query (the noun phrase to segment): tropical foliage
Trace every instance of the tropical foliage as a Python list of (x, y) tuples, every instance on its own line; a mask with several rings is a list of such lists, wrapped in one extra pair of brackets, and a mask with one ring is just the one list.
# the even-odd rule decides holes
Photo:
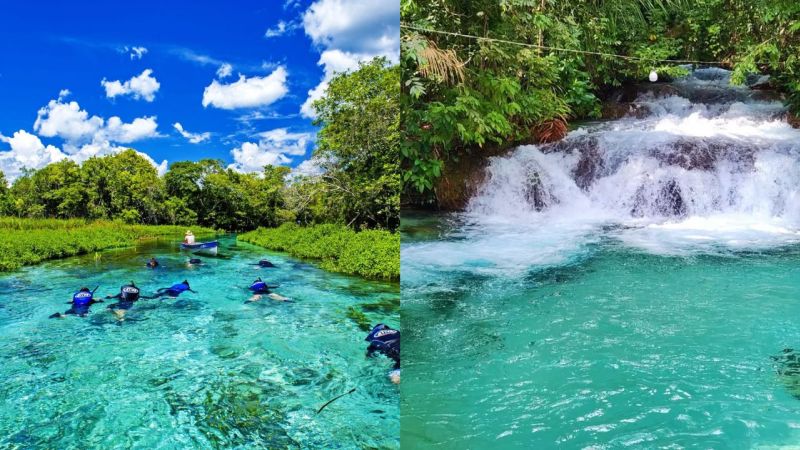
[(357, 232), (343, 225), (328, 224), (304, 227), (291, 224), (285, 224), (275, 228), (263, 228), (239, 235), (237, 239), (274, 250), (286, 252), (297, 257), (319, 260), (322, 268), (343, 273), (354, 274), (373, 279), (392, 280), (399, 280), (400, 262), (400, 238), (398, 233), (393, 233), (383, 230), (372, 230)]
[(787, 92), (789, 105), (796, 113), (800, 108), (800, 3), (786, 0), (747, 1), (741, 0), (610, 0), (606, 1), (496, 0), (401, 0), (401, 23), (402, 128), (405, 136), (401, 147), (404, 192), (430, 199), (446, 165), (473, 152), (482, 152), (488, 147), (506, 147), (522, 142), (540, 142), (559, 137), (569, 120), (599, 117), (600, 101), (614, 86), (645, 79), (652, 69), (663, 79), (678, 76), (687, 70), (674, 60), (710, 61), (735, 70), (734, 82), (742, 82), (749, 73), (771, 74), (778, 87)]

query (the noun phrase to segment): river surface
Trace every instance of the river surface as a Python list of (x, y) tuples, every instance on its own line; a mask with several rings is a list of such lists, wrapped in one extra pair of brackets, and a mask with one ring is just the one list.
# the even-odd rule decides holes
[(618, 120), (593, 124), (572, 132), (563, 142), (548, 146), (524, 146), (489, 162), (486, 180), (463, 214), (404, 213), (402, 263), (404, 366), (401, 406), (401, 440), (410, 448), (484, 449), (495, 448), (787, 448), (800, 442), (800, 361), (795, 351), (800, 345), (800, 133), (785, 122), (781, 103), (728, 84), (728, 72), (708, 68), (657, 92), (642, 93), (637, 100), (638, 114)]
[[(187, 267), (187, 255), (179, 251), (175, 242), (150, 242), (131, 248), (49, 262), (0, 277), (0, 449), (56, 448), (61, 449), (112, 448), (168, 449), (203, 448), (399, 448), (399, 391), (386, 377), (392, 363), (385, 358), (365, 359), (365, 333), (345, 314), (349, 306), (363, 309), (370, 321), (396, 325), (399, 319), (399, 285), (373, 282), (325, 272), (310, 264), (225, 237), (219, 251), (230, 259), (203, 258), (205, 266)], [(66, 310), (72, 293), (84, 285), (93, 288), (99, 284), (98, 295), (116, 294), (122, 284), (135, 280), (144, 295), (187, 279), (197, 294), (186, 292), (176, 299), (138, 301), (121, 323), (100, 303), (84, 318), (47, 319), (51, 313)], [(294, 300), (291, 304), (266, 300), (248, 304), (247, 286), (258, 276), (281, 286), (275, 291)], [(318, 416), (315, 411), (326, 401), (353, 388), (357, 390), (331, 404)], [(278, 268), (265, 270), (249, 264), (268, 257)], [(145, 268), (145, 262), (153, 255), (162, 263), (156, 271)]]

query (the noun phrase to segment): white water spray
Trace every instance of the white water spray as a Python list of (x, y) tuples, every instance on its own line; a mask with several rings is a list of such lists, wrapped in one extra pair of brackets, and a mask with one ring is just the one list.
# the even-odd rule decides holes
[(661, 95), (651, 92), (640, 95), (635, 102), (640, 116), (592, 125), (573, 132), (562, 142), (543, 146), (521, 146), (507, 156), (493, 158), (487, 170), (487, 180), (469, 204), (468, 215), (478, 223), (514, 223), (523, 228), (562, 227), (573, 230), (577, 224), (617, 225), (620, 229), (619, 237), (627, 243), (659, 252), (681, 252), (688, 247), (701, 248), (711, 244), (733, 247), (768, 246), (800, 240), (800, 130), (793, 129), (784, 119), (785, 111), (780, 101), (759, 99), (760, 92), (728, 85), (729, 72), (719, 69), (700, 69), (691, 76), (661, 88)]

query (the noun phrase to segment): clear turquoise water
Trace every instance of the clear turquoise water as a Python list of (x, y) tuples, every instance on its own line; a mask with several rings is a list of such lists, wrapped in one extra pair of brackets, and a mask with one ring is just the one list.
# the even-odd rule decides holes
[[(660, 254), (631, 245), (625, 230), (611, 228), (582, 233), (562, 229), (508, 230), (501, 227), (472, 229), (457, 216), (405, 215), (404, 219), (402, 288), (403, 292), (404, 369), (401, 402), (401, 439), (404, 448), (484, 449), (489, 448), (773, 448), (800, 444), (800, 397), (795, 398), (800, 374), (780, 375), (784, 362), (774, 360), (785, 348), (800, 347), (800, 249), (796, 244), (749, 250), (704, 246), (698, 251), (684, 248)], [(668, 242), (670, 236), (654, 236), (655, 242)]]
[[(345, 314), (348, 306), (381, 302), (383, 307), (366, 311), (370, 321), (398, 324), (399, 287), (328, 273), (307, 264), (245, 244), (237, 244), (230, 238), (223, 240), (221, 253), (229, 253), (232, 259), (206, 259), (207, 266), (188, 269), (176, 243), (150, 244), (134, 249), (103, 252), (100, 260), (87, 256), (54, 261), (0, 277), (0, 449), (55, 448), (130, 448), (153, 449), (217, 448), (397, 448), (399, 444), (399, 392), (386, 377), (392, 363), (384, 358), (366, 360), (364, 334)], [(185, 293), (177, 300), (138, 302), (121, 324), (99, 303), (86, 318), (47, 319), (51, 313), (66, 310), (72, 292), (84, 285), (100, 285), (98, 295), (115, 294), (121, 284), (133, 279), (147, 293), (187, 278), (198, 294)], [(250, 296), (244, 288), (258, 275), (281, 286), (276, 292), (294, 299), (294, 303), (263, 302), (243, 304)], [(337, 400), (317, 416), (315, 410), (329, 399), (352, 388), (357, 392)], [(278, 269), (261, 269), (246, 265), (266, 256), (278, 265)], [(163, 267), (152, 272), (143, 265), (152, 254), (159, 259)]]

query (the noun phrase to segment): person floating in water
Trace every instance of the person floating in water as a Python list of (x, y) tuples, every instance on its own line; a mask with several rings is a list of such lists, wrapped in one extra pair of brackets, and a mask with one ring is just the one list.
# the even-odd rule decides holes
[(122, 286), (119, 293), (113, 296), (106, 296), (106, 299), (118, 299), (118, 302), (110, 305), (108, 307), (115, 315), (120, 320), (124, 320), (125, 315), (129, 309), (133, 306), (134, 302), (138, 301), (140, 297), (140, 290), (132, 280), (130, 284)]
[(91, 305), (104, 302), (101, 300), (95, 300), (93, 296), (97, 288), (96, 286), (95, 290), (90, 290), (86, 287), (82, 287), (79, 291), (74, 294), (71, 302), (68, 303), (72, 305), (68, 310), (63, 313), (55, 313), (50, 316), (50, 318), (63, 318), (67, 315), (75, 315), (81, 317), (85, 317), (89, 312)]
[(254, 302), (259, 301), (264, 294), (271, 299), (279, 301), (287, 302), (291, 300), (287, 298), (275, 293), (271, 292), (270, 288), (271, 289), (277, 288), (279, 286), (270, 286), (259, 277), (250, 285), (249, 290), (253, 291), (254, 294), (246, 303)]
[(194, 293), (198, 293), (191, 289), (188, 281), (184, 279), (181, 283), (175, 284), (168, 288), (164, 288), (158, 289), (156, 294), (152, 296), (148, 297), (142, 297), (148, 299), (155, 299), (160, 298), (165, 296), (173, 298), (177, 298), (182, 292), (188, 291)]
[(158, 261), (154, 258), (151, 258), (147, 263), (147, 267), (153, 269), (157, 268), (159, 265)]
[(187, 263), (188, 266), (193, 266), (202, 265), (203, 263), (203, 261), (199, 258), (190, 258)]
[(394, 361), (393, 370), (389, 373), (389, 377), (392, 382), (396, 384), (400, 384), (400, 331), (391, 328), (382, 323), (375, 326), (365, 339), (369, 344), (366, 353), (367, 357), (372, 357), (376, 353), (381, 353)]
[(264, 259), (263, 259), (258, 262), (258, 266), (262, 268), (272, 268), (276, 267), (273, 263), (268, 260)]

